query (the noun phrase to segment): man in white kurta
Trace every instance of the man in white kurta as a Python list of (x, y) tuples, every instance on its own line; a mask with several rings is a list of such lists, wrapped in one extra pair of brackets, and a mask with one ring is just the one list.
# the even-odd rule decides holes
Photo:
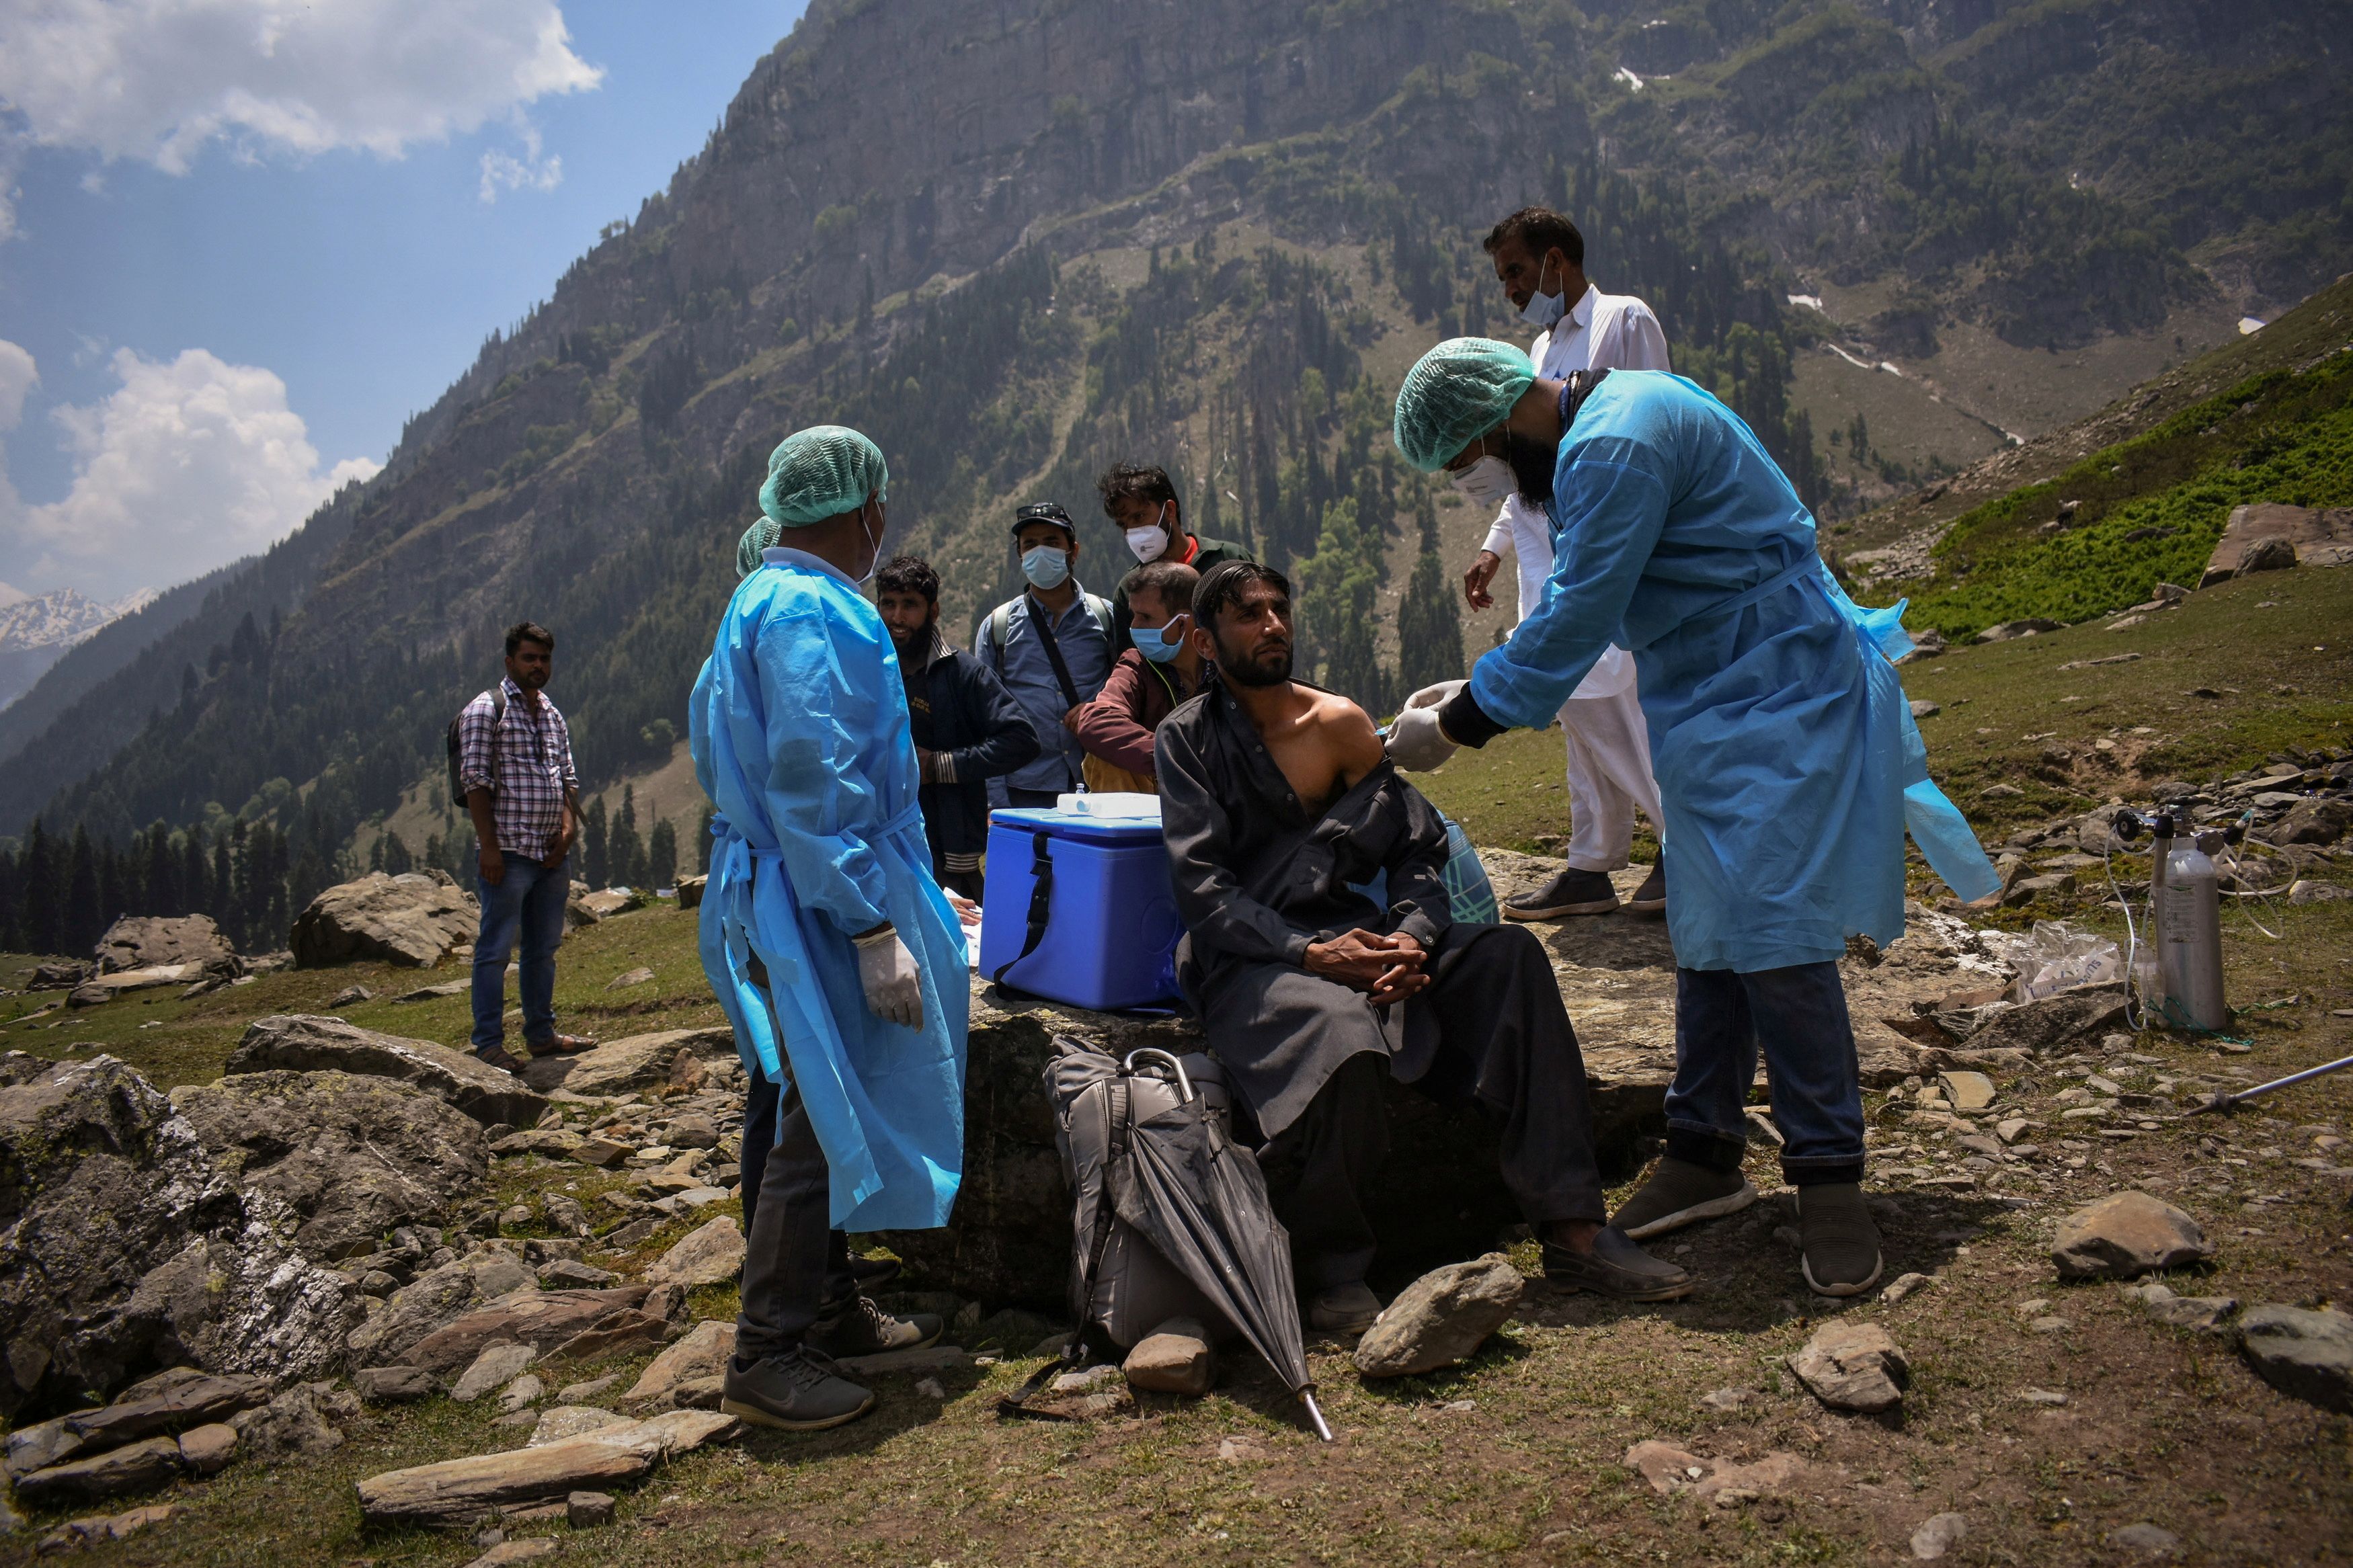
[[(1558, 712), (1566, 745), (1571, 832), (1565, 873), (1548, 887), (1503, 906), (1509, 919), (1544, 920), (1614, 910), (1620, 904), (1607, 874), (1629, 864), (1635, 810), (1641, 808), (1657, 829), (1662, 821), (1632, 660), (1626, 649), (1611, 647)], [(1529, 353), (1543, 377), (1557, 379), (1585, 369), (1670, 370), (1667, 344), (1655, 314), (1639, 298), (1603, 294), (1584, 278), (1582, 237), (1567, 217), (1531, 206), (1504, 218), (1483, 242), (1507, 295), (1527, 321), (1543, 327)], [(1474, 564), (1465, 574), (1466, 596), (1475, 609), (1493, 604), (1488, 587), (1506, 554), (1516, 558), (1519, 619), (1532, 616), (1554, 568), (1556, 540), (1550, 519), (1513, 494), (1504, 500)], [(1647, 914), (1665, 908), (1663, 865), (1653, 868), (1627, 907)]]

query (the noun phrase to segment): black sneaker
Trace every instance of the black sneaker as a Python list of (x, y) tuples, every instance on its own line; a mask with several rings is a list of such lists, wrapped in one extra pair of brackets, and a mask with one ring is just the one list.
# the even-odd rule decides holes
[(1641, 1302), (1676, 1300), (1692, 1293), (1698, 1280), (1680, 1267), (1651, 1257), (1613, 1225), (1597, 1233), (1591, 1252), (1578, 1253), (1549, 1242), (1542, 1247), (1546, 1280), (1556, 1289), (1567, 1291), (1588, 1290), (1620, 1300)]
[(1549, 920), (1570, 916), (1608, 913), (1619, 909), (1619, 900), (1607, 874), (1571, 868), (1564, 870), (1551, 883), (1535, 894), (1503, 904), (1502, 911), (1508, 920), (1530, 921)]
[(1662, 914), (1666, 908), (1667, 891), (1663, 860), (1654, 866), (1644, 880), (1627, 900), (1624, 906), (1629, 912), (1641, 914)]
[(944, 1331), (944, 1321), (935, 1314), (918, 1313), (902, 1320), (883, 1311), (871, 1299), (860, 1294), (841, 1310), (818, 1321), (808, 1331), (806, 1342), (812, 1347), (830, 1356), (845, 1358), (924, 1348), (937, 1342)]
[(849, 1259), (849, 1273), (861, 1293), (871, 1293), (895, 1279), (901, 1272), (902, 1266), (898, 1258), (888, 1257), (869, 1259), (853, 1254)]
[(502, 1047), (495, 1046), (475, 1051), (476, 1058), (485, 1065), (512, 1075), (520, 1076), (523, 1068), (523, 1062), (508, 1052)]
[(1799, 1186), (1797, 1190), (1803, 1273), (1810, 1289), (1827, 1297), (1849, 1297), (1862, 1294), (1878, 1282), (1883, 1267), (1879, 1235), (1858, 1184), (1845, 1183)]
[(1632, 1240), (1643, 1240), (1700, 1221), (1738, 1212), (1755, 1202), (1758, 1194), (1739, 1170), (1719, 1171), (1672, 1157), (1664, 1157), (1646, 1182), (1626, 1202), (1609, 1222)]
[(801, 1345), (746, 1365), (739, 1357), (731, 1359), (724, 1376), (720, 1410), (754, 1424), (788, 1430), (815, 1430), (843, 1425), (869, 1412), (876, 1402), (873, 1394), (839, 1375), (830, 1356)]

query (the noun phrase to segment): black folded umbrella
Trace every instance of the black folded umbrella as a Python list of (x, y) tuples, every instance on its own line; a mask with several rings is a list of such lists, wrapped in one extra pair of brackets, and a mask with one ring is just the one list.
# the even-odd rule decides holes
[(1189, 1082), (1180, 1061), (1166, 1052), (1150, 1048), (1130, 1054), (1123, 1068), (1131, 1074), (1139, 1058), (1159, 1058), (1176, 1075), (1177, 1103), (1132, 1124), (1124, 1159), (1110, 1172), (1116, 1212), (1232, 1322), (1302, 1403), (1320, 1436), (1329, 1442), (1333, 1436), (1315, 1403), (1305, 1361), (1287, 1232), (1273, 1213), (1262, 1174), (1250, 1152), (1234, 1143)]

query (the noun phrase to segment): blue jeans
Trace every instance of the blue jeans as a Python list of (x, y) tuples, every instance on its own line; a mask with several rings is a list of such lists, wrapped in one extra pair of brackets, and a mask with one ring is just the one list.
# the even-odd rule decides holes
[(554, 954), (564, 934), (570, 879), (564, 868), (549, 868), (539, 861), (507, 853), (502, 880), (494, 886), (476, 878), (481, 914), (472, 969), (473, 1047), (477, 1052), (503, 1045), (504, 969), (520, 936), (520, 986), (524, 1041), (544, 1043), (554, 1037)]
[(1677, 970), (1677, 1069), (1665, 1099), (1668, 1156), (1721, 1170), (1737, 1169), (1748, 1131), (1744, 1109), (1761, 1046), (1767, 1068), (1772, 1115), (1785, 1140), (1781, 1162), (1785, 1178), (1794, 1185), (1860, 1182), (1863, 1167), (1863, 1123), (1856, 1047), (1836, 963), (1821, 962), (1758, 972)]

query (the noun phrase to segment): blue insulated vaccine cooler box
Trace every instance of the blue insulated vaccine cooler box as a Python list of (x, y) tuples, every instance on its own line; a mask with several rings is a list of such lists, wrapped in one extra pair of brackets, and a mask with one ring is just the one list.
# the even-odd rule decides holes
[[(1157, 817), (1093, 816), (1069, 809), (997, 809), (991, 814), (978, 970), (982, 978), (1017, 989), (1072, 1005), (1102, 1011), (1165, 1004), (1178, 998), (1173, 955), (1182, 931), (1173, 894), (1169, 862)], [(1042, 936), (1024, 958), (1043, 856), (1050, 869)]]

